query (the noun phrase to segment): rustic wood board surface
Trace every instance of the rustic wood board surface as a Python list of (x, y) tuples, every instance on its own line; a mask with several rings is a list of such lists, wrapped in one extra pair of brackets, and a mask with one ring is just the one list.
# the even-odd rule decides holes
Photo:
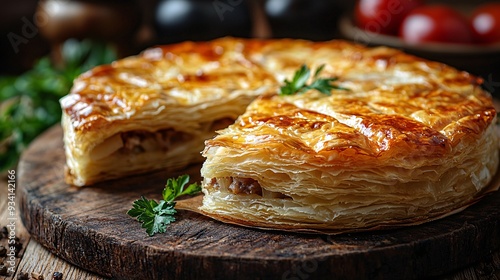
[[(119, 279), (369, 279), (395, 279), (432, 277), (446, 274), (492, 256), (500, 247), (500, 191), (488, 196), (476, 204), (459, 213), (444, 219), (422, 225), (395, 230), (333, 236), (284, 233), (250, 229), (224, 224), (189, 211), (179, 211), (178, 221), (170, 225), (167, 233), (148, 237), (138, 222), (125, 215), (133, 201), (142, 195), (159, 200), (166, 178), (178, 175), (159, 172), (102, 183), (92, 187), (78, 188), (67, 185), (63, 182), (64, 157), (61, 128), (56, 126), (35, 140), (23, 156), (18, 168), (18, 192), (22, 221), (32, 237), (54, 254), (76, 265), (104, 276)], [(199, 178), (199, 166), (194, 166), (184, 171)]]

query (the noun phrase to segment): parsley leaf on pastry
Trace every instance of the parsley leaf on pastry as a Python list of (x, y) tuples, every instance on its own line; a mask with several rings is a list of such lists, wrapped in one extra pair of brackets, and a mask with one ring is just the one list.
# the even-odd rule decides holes
[(348, 89), (332, 84), (339, 79), (335, 77), (329, 78), (318, 78), (325, 65), (322, 65), (316, 70), (314, 74), (312, 83), (308, 85), (306, 84), (309, 79), (311, 74), (311, 70), (304, 64), (300, 69), (295, 72), (294, 76), (291, 81), (287, 80), (284, 81), (285, 85), (280, 88), (280, 95), (291, 95), (304, 93), (306, 91), (312, 89), (317, 90), (326, 95), (331, 95), (331, 90), (335, 89), (348, 90)]

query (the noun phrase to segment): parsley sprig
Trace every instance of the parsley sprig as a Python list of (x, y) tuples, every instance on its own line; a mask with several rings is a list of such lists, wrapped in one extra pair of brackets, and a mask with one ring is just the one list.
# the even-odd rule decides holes
[(335, 77), (327, 78), (318, 78), (325, 65), (324, 64), (317, 68), (314, 74), (312, 83), (308, 85), (306, 84), (309, 79), (311, 75), (311, 71), (304, 63), (300, 69), (296, 71), (291, 81), (287, 80), (284, 81), (285, 85), (280, 88), (280, 95), (291, 95), (304, 93), (308, 90), (312, 89), (317, 90), (326, 95), (330, 95), (332, 89), (348, 90), (348, 89), (332, 84), (339, 79)]
[(194, 195), (201, 192), (201, 187), (197, 182), (186, 186), (190, 179), (189, 175), (183, 175), (175, 179), (172, 178), (168, 179), (165, 187), (162, 193), (163, 199), (158, 202), (153, 199), (149, 200), (142, 195), (140, 199), (133, 202), (133, 208), (127, 212), (128, 215), (135, 218), (140, 222), (142, 222), (142, 228), (145, 228), (148, 235), (152, 236), (157, 233), (165, 233), (167, 225), (175, 221), (175, 215), (177, 212), (175, 209), (176, 202), (174, 200), (179, 197), (185, 195)]

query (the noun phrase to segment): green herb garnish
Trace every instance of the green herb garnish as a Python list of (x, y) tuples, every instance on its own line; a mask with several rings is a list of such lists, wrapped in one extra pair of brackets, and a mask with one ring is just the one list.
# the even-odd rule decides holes
[(312, 83), (308, 85), (306, 84), (310, 77), (311, 71), (306, 65), (302, 65), (300, 69), (296, 71), (292, 80), (290, 81), (286, 80), (284, 81), (285, 85), (280, 88), (280, 95), (287, 95), (300, 94), (305, 92), (311, 89), (317, 90), (324, 94), (329, 95), (331, 94), (331, 90), (336, 89), (344, 90), (348, 90), (348, 89), (332, 84), (339, 79), (335, 77), (329, 78), (318, 78), (320, 73), (323, 69), (325, 65), (323, 64), (316, 70), (314, 74)]
[(142, 222), (142, 228), (145, 228), (148, 235), (152, 236), (157, 233), (165, 233), (167, 225), (175, 221), (175, 215), (177, 211), (175, 209), (176, 202), (174, 200), (179, 197), (185, 195), (194, 195), (201, 192), (201, 187), (197, 182), (186, 186), (190, 179), (189, 175), (183, 175), (175, 179), (169, 178), (162, 193), (163, 199), (158, 202), (154, 200), (148, 200), (143, 195), (140, 199), (133, 202), (133, 208), (127, 212), (128, 215), (135, 218), (140, 222)]
[(82, 41), (69, 40), (64, 43), (62, 50), (62, 55), (64, 63), (63, 67), (55, 67), (48, 56), (41, 58), (32, 69), (18, 76), (0, 76), (0, 172), (13, 167), (17, 162), (20, 155), (33, 139), (46, 129), (60, 121), (61, 113), (61, 107), (58, 100), (68, 93), (76, 76), (97, 65), (111, 62), (117, 58), (115, 52), (106, 44), (86, 40)]

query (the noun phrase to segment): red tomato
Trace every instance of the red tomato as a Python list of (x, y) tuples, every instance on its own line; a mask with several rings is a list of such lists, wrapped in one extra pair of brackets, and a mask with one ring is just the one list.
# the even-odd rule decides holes
[(485, 44), (489, 44), (493, 43), (500, 42), (500, 3), (490, 3), (479, 6), (475, 11), (472, 16), (471, 21), (476, 42)]
[(402, 39), (409, 43), (437, 42), (444, 43), (449, 43), (468, 44), (473, 42), (472, 28), (467, 18), (461, 14), (449, 7), (444, 5), (431, 5), (417, 8), (408, 14), (404, 20), (400, 28), (400, 35)]
[(358, 0), (355, 9), (355, 16), (356, 24), (362, 29), (373, 32), (391, 35), (397, 35), (401, 23), (407, 14), (416, 7), (423, 5), (424, 0)]

